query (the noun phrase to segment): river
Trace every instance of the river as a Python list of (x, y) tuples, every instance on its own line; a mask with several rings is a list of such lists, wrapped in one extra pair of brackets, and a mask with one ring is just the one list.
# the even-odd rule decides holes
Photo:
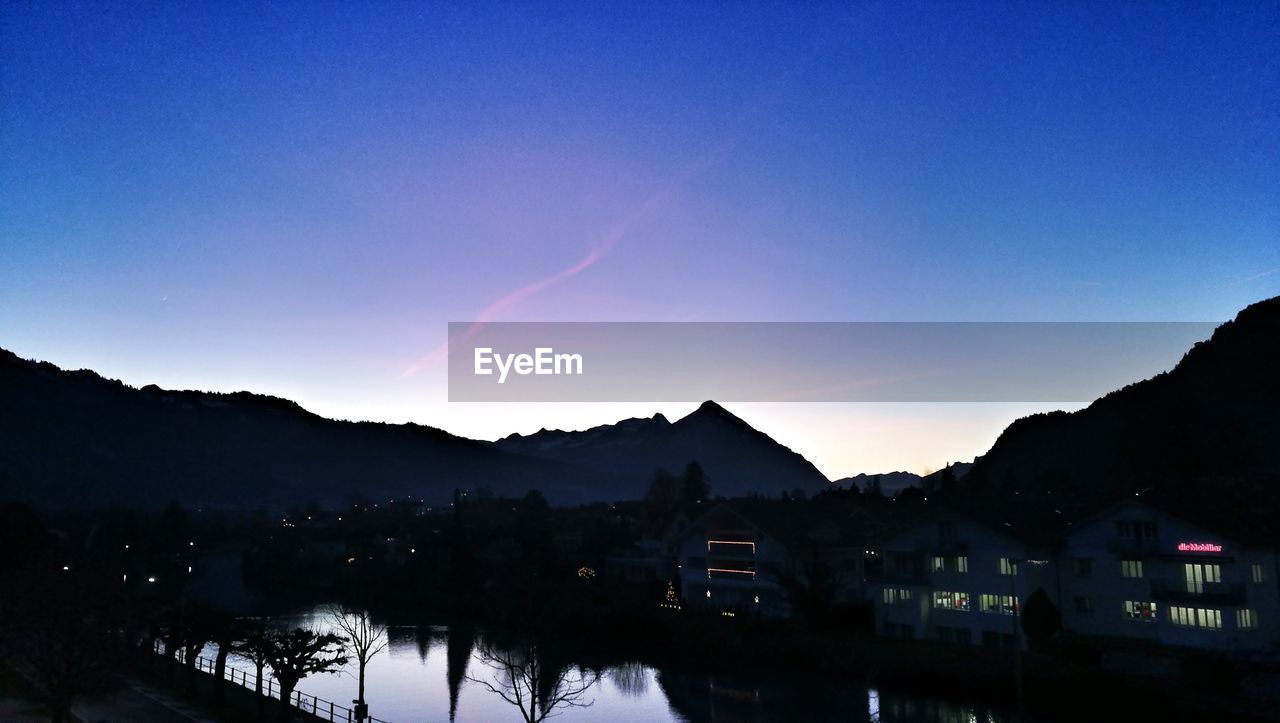
[[(571, 692), (583, 687), (581, 695), (550, 710), (551, 719), (565, 723), (737, 722), (774, 720), (929, 723), (1004, 723), (1010, 719), (994, 711), (965, 704), (849, 685), (797, 680), (775, 680), (753, 683), (727, 676), (692, 675), (634, 663), (593, 670), (581, 667), (571, 660), (517, 647), (472, 628), (424, 625), (390, 627), (387, 650), (373, 657), (367, 668), (366, 696), (372, 716), (393, 723), (449, 721), (488, 723), (525, 720), (530, 690)], [(353, 660), (340, 673), (307, 676), (298, 687), (304, 694), (348, 705), (357, 692), (356, 666)], [(318, 608), (287, 621), (292, 624), (330, 629), (325, 615)], [(230, 666), (251, 671), (252, 667), (232, 657)]]

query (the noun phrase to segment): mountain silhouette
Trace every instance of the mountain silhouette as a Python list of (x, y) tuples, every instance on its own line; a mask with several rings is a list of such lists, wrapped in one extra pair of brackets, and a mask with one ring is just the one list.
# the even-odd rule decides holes
[(641, 497), (653, 472), (663, 466), (676, 472), (695, 459), (702, 464), (722, 495), (756, 491), (771, 494), (800, 487), (816, 493), (827, 481), (811, 464), (711, 401), (673, 425), (661, 416), (629, 420), (581, 432), (547, 432), (490, 443), (468, 439), (429, 426), (328, 420), (286, 399), (243, 392), (229, 394), (167, 390), (151, 385), (138, 389), (85, 370), (65, 371), (50, 363), (28, 361), (0, 349), (0, 498), (53, 507), (158, 506), (171, 499), (193, 506), (216, 508), (278, 508), (310, 502), (331, 506), (349, 502), (413, 498), (444, 505), (456, 489), (487, 488), (496, 495), (513, 496), (538, 488), (556, 505)]
[(1153, 491), (1168, 498), (1224, 500), (1242, 496), (1241, 504), (1254, 507), (1274, 495), (1280, 471), (1280, 303), (1280, 297), (1253, 304), (1216, 329), (1211, 338), (1192, 347), (1172, 370), (1110, 393), (1081, 411), (1032, 415), (1012, 423), (964, 478), (962, 487), (972, 494), (1044, 496), (1056, 495), (1063, 500), (1079, 500), (1126, 493)]
[(875, 476), (880, 478), (882, 494), (891, 496), (908, 487), (917, 487), (928, 490), (939, 486), (945, 469), (950, 468), (955, 479), (963, 478), (973, 466), (973, 462), (956, 462), (926, 475), (921, 475), (905, 471), (898, 471), (874, 474), (863, 473), (835, 480), (831, 483), (832, 487), (842, 489), (854, 488), (864, 491)]
[(188, 505), (229, 508), (278, 507), (307, 502), (334, 505), (354, 499), (372, 501), (409, 497), (446, 504), (455, 488), (489, 487), (495, 494), (520, 495), (539, 487), (553, 501), (564, 503), (610, 498), (611, 477), (543, 459), (522, 457), (427, 426), (335, 421), (320, 417), (287, 400), (243, 392), (229, 394), (165, 390), (152, 386), (136, 389), (88, 371), (63, 371), (51, 363), (26, 361), (0, 349), (0, 499), (23, 500), (43, 506), (161, 505), (172, 498)]
[(799, 488), (809, 494), (822, 491), (829, 484), (825, 476), (801, 455), (772, 439), (713, 401), (706, 401), (690, 414), (672, 423), (660, 414), (650, 418), (634, 418), (577, 432), (545, 430), (529, 435), (514, 434), (493, 443), (505, 451), (567, 463), (584, 468), (625, 476), (629, 498), (642, 496), (649, 479), (658, 468), (678, 473), (688, 462), (697, 461), (709, 477), (712, 495), (730, 497), (752, 494), (774, 495)]

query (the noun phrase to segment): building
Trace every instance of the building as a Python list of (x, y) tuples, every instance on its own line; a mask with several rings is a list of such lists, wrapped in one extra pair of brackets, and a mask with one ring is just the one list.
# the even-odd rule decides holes
[(1275, 546), (1250, 542), (1191, 522), (1135, 499), (1115, 505), (1072, 526), (1059, 559), (1061, 578), (1061, 608), (1065, 630), (1079, 635), (1145, 639), (1175, 646), (1244, 651), (1268, 648), (1280, 640), (1280, 572)]
[(1027, 541), (1009, 526), (992, 526), (948, 510), (937, 510), (885, 537), (880, 544), (880, 566), (869, 579), (874, 606), (876, 631), (886, 636), (909, 639), (927, 639), (964, 644), (1009, 648), (1022, 640), (1016, 617), (1028, 595), (1041, 588), (1052, 596), (1054, 577), (1053, 563), (1046, 546)]
[(859, 519), (848, 506), (821, 502), (762, 500), (745, 500), (718, 504), (683, 530), (677, 539), (676, 550), (681, 593), (688, 609), (718, 612), (726, 617), (747, 616), (766, 619), (790, 618), (793, 614), (787, 589), (789, 585), (820, 587), (829, 597), (832, 605), (865, 599), (864, 558), (868, 551), (867, 538), (875, 529), (869, 520)]

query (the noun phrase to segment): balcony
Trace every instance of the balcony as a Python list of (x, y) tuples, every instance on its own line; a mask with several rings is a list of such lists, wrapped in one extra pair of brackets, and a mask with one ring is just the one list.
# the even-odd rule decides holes
[(1244, 605), (1247, 601), (1246, 585), (1239, 583), (1204, 583), (1200, 593), (1188, 591), (1185, 580), (1164, 578), (1151, 580), (1151, 596), (1155, 601), (1170, 604), (1197, 606), (1231, 607)]

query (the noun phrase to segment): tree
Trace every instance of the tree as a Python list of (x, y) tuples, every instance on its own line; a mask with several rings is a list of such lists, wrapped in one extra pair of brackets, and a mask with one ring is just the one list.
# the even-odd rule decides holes
[(1061, 630), (1061, 614), (1042, 588), (1037, 588), (1028, 598), (1022, 612), (1020, 623), (1023, 630), (1032, 646), (1039, 646)]
[(941, 473), (939, 488), (942, 492), (947, 493), (955, 491), (957, 487), (957, 479), (952, 465), (948, 464)]
[(329, 606), (327, 612), (337, 630), (347, 638), (349, 647), (357, 662), (358, 668), (358, 701), (365, 703), (366, 667), (370, 659), (387, 648), (388, 642), (386, 626), (373, 622), (367, 611), (346, 610), (340, 605)]
[(644, 504), (646, 515), (656, 531), (660, 533), (664, 532), (671, 523), (675, 519), (681, 504), (682, 493), (680, 481), (666, 470), (658, 470), (651, 481), (645, 495)]
[(268, 633), (269, 644), (267, 659), (273, 675), (279, 683), (281, 704), (278, 719), (282, 723), (288, 721), (291, 706), (290, 699), (298, 683), (307, 676), (316, 673), (337, 673), (348, 661), (345, 652), (346, 639), (341, 636), (299, 627), (289, 631), (275, 631)]
[(551, 664), (538, 645), (531, 640), (524, 640), (506, 649), (487, 644), (479, 647), (478, 659), (495, 673), (490, 680), (467, 676), (467, 680), (479, 684), (519, 709), (525, 723), (539, 723), (552, 716), (558, 708), (589, 707), (595, 700), (584, 700), (585, 693), (599, 681), (599, 674), (587, 672), (580, 668)]
[(269, 664), (274, 645), (265, 617), (254, 621), (244, 623), (244, 629), (239, 637), (230, 647), (231, 652), (249, 660), (255, 666), (255, 691), (259, 715), (265, 703), (262, 686), (265, 668)]
[(686, 505), (692, 505), (700, 503), (710, 495), (710, 486), (706, 474), (698, 463), (694, 461), (687, 464), (683, 479), (683, 497)]
[(186, 669), (186, 681), (188, 692), (194, 692), (195, 686), (196, 659), (207, 644), (215, 641), (222, 629), (232, 624), (232, 617), (223, 611), (197, 603), (186, 603), (182, 608), (175, 622), (177, 628), (171, 638), (183, 654), (183, 663)]
[(114, 592), (115, 586), (73, 562), (68, 566), (43, 557), (25, 570), (6, 580), (5, 594), (0, 600), (0, 650), (6, 664), (26, 677), (40, 702), (47, 707), (51, 719), (56, 723), (71, 720), (71, 705), (80, 697), (104, 692), (116, 684), (122, 660), (123, 645), (116, 632), (124, 628), (125, 604)]
[(217, 647), (215, 662), (213, 690), (213, 698), (215, 702), (220, 703), (224, 701), (226, 678), (226, 665), (229, 654), (233, 652), (235, 643), (248, 632), (244, 623), (226, 614), (216, 619), (212, 634), (212, 641)]

